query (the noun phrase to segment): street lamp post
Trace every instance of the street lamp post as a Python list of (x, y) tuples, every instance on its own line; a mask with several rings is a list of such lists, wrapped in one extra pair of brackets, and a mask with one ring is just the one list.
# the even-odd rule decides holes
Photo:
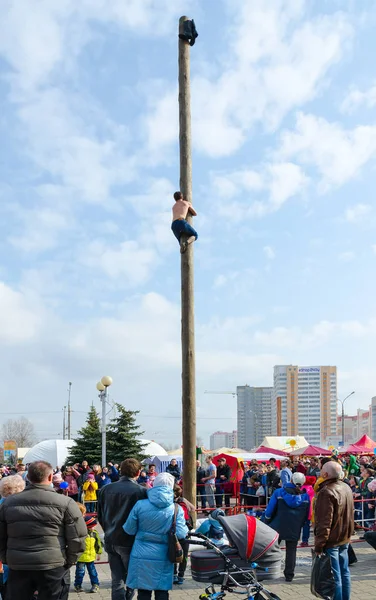
[(342, 406), (341, 420), (342, 428), (342, 445), (344, 449), (345, 434), (344, 436), (344, 433), (345, 429), (344, 426), (344, 404), (347, 399), (355, 393), (355, 391), (352, 392), (342, 400), (338, 399)]
[(102, 403), (102, 420), (101, 424), (102, 442), (102, 467), (106, 465), (106, 405), (108, 397), (108, 388), (112, 383), (112, 378), (108, 376), (103, 376), (101, 380), (97, 383), (96, 387), (99, 392), (99, 397)]

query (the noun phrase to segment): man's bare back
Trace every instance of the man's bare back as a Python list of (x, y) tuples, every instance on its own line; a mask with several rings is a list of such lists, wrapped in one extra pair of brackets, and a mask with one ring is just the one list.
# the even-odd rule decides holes
[(176, 201), (172, 208), (172, 212), (173, 216), (172, 220), (182, 219), (186, 219), (188, 212), (190, 211), (191, 205), (189, 202), (182, 199), (183, 200), (180, 200)]
[[(175, 236), (178, 240), (181, 247), (181, 252), (184, 253), (189, 245), (196, 240), (198, 236), (196, 231), (193, 228), (186, 220), (188, 213), (193, 216), (197, 216), (197, 214), (191, 203), (185, 200), (181, 192), (175, 192), (174, 196), (175, 202), (172, 208), (172, 213), (173, 215), (171, 227)], [(183, 233), (187, 235), (187, 239), (181, 242), (180, 239)]]

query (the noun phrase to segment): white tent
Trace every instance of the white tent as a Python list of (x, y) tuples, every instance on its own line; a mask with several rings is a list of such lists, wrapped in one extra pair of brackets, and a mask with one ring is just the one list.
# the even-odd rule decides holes
[(61, 440), (46, 440), (38, 443), (27, 452), (23, 458), (24, 465), (25, 464), (39, 460), (43, 460), (51, 463), (54, 468), (57, 466), (61, 467), (65, 462), (68, 456), (70, 448), (74, 445), (74, 440)]
[(173, 457), (175, 458), (180, 469), (182, 470), (183, 466), (183, 461), (182, 456), (176, 455), (172, 457), (168, 455), (156, 455), (144, 460), (143, 463), (148, 465), (151, 464), (155, 464), (157, 473), (165, 472), (167, 467), (170, 463)]
[[(263, 446), (274, 449), (283, 450), (289, 450), (293, 449), (295, 450), (306, 447), (309, 445), (306, 439), (302, 436), (296, 435), (298, 436), (266, 436), (260, 445)], [(289, 443), (294, 440), (296, 444)]]
[(157, 443), (153, 441), (141, 439), (140, 443), (144, 444), (143, 454), (149, 457), (158, 456), (167, 456), (168, 454), (164, 448)]

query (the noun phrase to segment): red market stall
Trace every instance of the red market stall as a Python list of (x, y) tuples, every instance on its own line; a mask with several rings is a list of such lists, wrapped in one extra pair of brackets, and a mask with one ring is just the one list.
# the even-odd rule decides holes
[(244, 474), (244, 467), (250, 460), (256, 460), (260, 463), (265, 462), (263, 463), (269, 462), (270, 458), (276, 458), (276, 464), (279, 468), (281, 457), (279, 454), (277, 455), (268, 448), (268, 453), (251, 453), (233, 454), (221, 453), (213, 457), (213, 463), (217, 466), (220, 459), (225, 458), (227, 463), (231, 469), (231, 473), (230, 480), (227, 485), (227, 494), (231, 494), (238, 497), (239, 491), (239, 486)]
[(372, 440), (369, 436), (365, 434), (354, 444), (350, 445), (343, 453), (350, 454), (373, 454), (376, 447), (376, 442)]
[(314, 457), (323, 456), (330, 456), (333, 454), (330, 450), (318, 447), (313, 445), (309, 445), (309, 446), (295, 450), (291, 452), (290, 451), (290, 456), (310, 456)]

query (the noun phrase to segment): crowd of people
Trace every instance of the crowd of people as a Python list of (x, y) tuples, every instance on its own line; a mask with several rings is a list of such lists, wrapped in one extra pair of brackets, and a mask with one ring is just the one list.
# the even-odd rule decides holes
[[(184, 581), (189, 545), (185, 536), (193, 527), (196, 508), (183, 497), (182, 473), (176, 460), (172, 458), (164, 472), (158, 473), (155, 464), (144, 467), (135, 459), (129, 458), (120, 465), (109, 463), (107, 467), (90, 466), (87, 461), (55, 469), (45, 461), (12, 467), (0, 466), (0, 558), (2, 562), (0, 588), (3, 600), (51, 600), (68, 598), (70, 582), (70, 567), (75, 565), (74, 590), (81, 592), (86, 570), (90, 579), (92, 593), (98, 592), (100, 584), (95, 564), (103, 550), (102, 540), (96, 528), (99, 522), (104, 534), (104, 545), (111, 572), (112, 600), (130, 600), (138, 589), (138, 600), (148, 600), (154, 590), (156, 600), (166, 600), (173, 584), (181, 585)], [(297, 545), (308, 546), (312, 524), (314, 550), (319, 555), (324, 552), (330, 555), (336, 584), (335, 600), (350, 600), (349, 565), (357, 560), (350, 543), (355, 528), (365, 529), (364, 537), (376, 550), (376, 532), (374, 528), (376, 493), (375, 460), (365, 456), (341, 458), (334, 455), (326, 458), (281, 458), (279, 466), (273, 457), (267, 464), (254, 460), (244, 467), (244, 475), (240, 482), (240, 502), (237, 508), (256, 515), (278, 532), (280, 543), (285, 543), (286, 555), (284, 574), (287, 583), (294, 579)], [(231, 508), (231, 497), (235, 490), (230, 467), (223, 456), (214, 464), (212, 456), (207, 456), (205, 467), (197, 460), (197, 496), (207, 517), (198, 528), (218, 546), (228, 544), (218, 518)], [(183, 561), (174, 565), (168, 558), (168, 534), (176, 517), (176, 533), (183, 550)]]

